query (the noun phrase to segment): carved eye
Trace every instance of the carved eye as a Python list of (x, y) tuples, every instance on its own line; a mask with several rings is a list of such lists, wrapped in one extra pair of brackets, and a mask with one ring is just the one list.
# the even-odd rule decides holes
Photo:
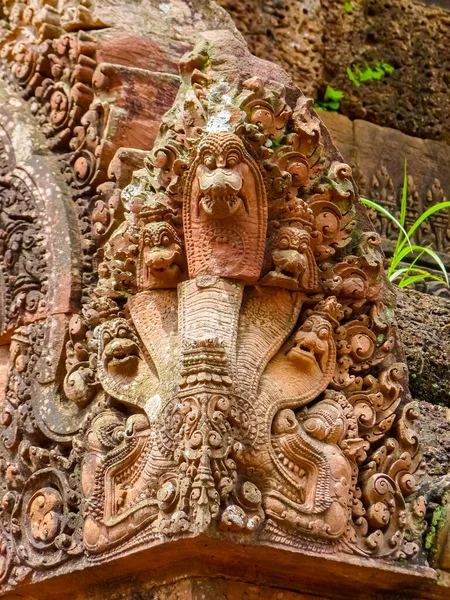
[(317, 333), (318, 337), (322, 340), (327, 338), (329, 333), (329, 329), (325, 326), (319, 329)]
[(308, 249), (308, 243), (306, 242), (302, 242), (300, 245), (300, 249), (303, 253), (304, 252)]
[(288, 249), (290, 245), (289, 240), (287, 237), (282, 237), (279, 241), (279, 248), (285, 250), (283, 249)]
[(169, 246), (170, 242), (170, 237), (167, 235), (163, 235), (161, 240), (161, 244), (166, 247)]
[(204, 159), (204, 164), (207, 168), (211, 170), (216, 168), (216, 164), (215, 157), (212, 155), (207, 155)]
[(239, 163), (240, 159), (239, 155), (237, 153), (231, 152), (233, 153), (230, 152), (227, 157), (227, 166), (228, 168), (232, 168), (236, 166)]
[(119, 327), (117, 330), (116, 337), (121, 338), (127, 338), (128, 336), (128, 332), (126, 328), (124, 327)]
[(312, 416), (304, 420), (303, 425), (306, 432), (313, 437), (320, 440), (324, 440), (328, 432), (328, 429), (325, 423), (322, 419)]

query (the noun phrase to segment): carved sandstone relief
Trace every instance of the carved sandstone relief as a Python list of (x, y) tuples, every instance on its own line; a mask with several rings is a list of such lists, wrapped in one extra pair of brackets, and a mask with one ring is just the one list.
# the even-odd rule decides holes
[[(102, 561), (138, 548), (204, 532), (238, 542), (283, 546), (320, 552), (416, 560), (424, 506), (414, 495), (421, 468), (420, 448), (411, 424), (416, 415), (414, 405), (407, 404), (406, 373), (396, 335), (391, 293), (384, 279), (379, 235), (372, 231), (359, 202), (350, 167), (343, 162), (308, 100), (294, 87), (283, 71), (250, 55), (244, 45), (228, 31), (205, 33), (197, 47), (180, 62), (182, 84), (173, 108), (164, 116), (153, 151), (145, 155), (122, 149), (109, 164), (122, 188), (135, 164), (142, 166), (121, 193), (107, 180), (96, 180), (98, 197), (79, 194), (87, 253), (81, 311), (64, 310), (69, 328), (42, 319), (14, 330), (2, 428), (3, 459), (1, 578), (8, 585)], [(50, 335), (55, 347), (58, 388), (48, 374), (33, 384), (40, 394), (29, 394), (29, 381), (36, 378), (36, 362), (44, 363)], [(95, 140), (96, 101), (83, 118), (87, 140)]]
[(73, 356), (64, 387), (68, 397), (97, 416), (88, 423), (83, 439), (82, 488), (85, 499), (84, 544), (94, 561), (136, 546), (217, 529), (221, 535), (326, 552), (340, 551), (368, 556), (415, 557), (419, 548), (414, 540), (423, 511), (421, 500), (408, 504), (420, 467), (420, 451), (410, 423), (415, 419), (414, 407), (405, 403), (405, 369), (398, 350), (389, 291), (384, 280), (378, 234), (367, 228), (349, 168), (341, 159), (308, 101), (292, 86), (283, 73), (252, 58), (229, 33), (209, 33), (181, 63), (182, 86), (173, 109), (165, 116), (153, 152), (122, 194), (124, 220), (106, 244), (98, 284), (81, 316), (76, 316), (67, 355)]

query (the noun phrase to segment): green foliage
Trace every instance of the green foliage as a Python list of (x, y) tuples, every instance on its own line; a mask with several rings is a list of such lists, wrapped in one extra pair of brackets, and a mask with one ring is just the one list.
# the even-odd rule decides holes
[[(431, 279), (449, 285), (449, 281), (447, 271), (438, 254), (429, 246), (423, 246), (412, 243), (412, 237), (414, 233), (427, 218), (436, 212), (450, 207), (450, 201), (441, 202), (427, 209), (413, 224), (406, 232), (405, 226), (407, 203), (407, 165), (405, 159), (404, 168), (404, 176), (399, 220), (382, 206), (368, 199), (360, 198), (364, 204), (376, 210), (391, 220), (399, 230), (394, 252), (390, 259), (387, 274), (389, 280), (396, 283), (398, 287), (402, 288), (420, 281)], [(423, 268), (416, 266), (419, 259), (426, 254), (431, 257), (443, 273), (443, 277), (437, 276)], [(400, 267), (400, 263), (409, 259), (413, 260), (408, 266)]]
[(371, 68), (366, 62), (366, 67), (364, 71), (361, 71), (357, 66), (347, 67), (346, 71), (349, 79), (356, 87), (360, 87), (360, 84), (371, 80), (379, 80), (386, 75), (391, 73), (396, 69), (384, 61), (379, 61), (375, 64), (375, 68)]
[(344, 4), (344, 9), (347, 14), (349, 14), (353, 13), (353, 6), (352, 2), (346, 1)]
[(425, 541), (425, 548), (432, 551), (433, 555), (436, 551), (436, 545), (439, 531), (444, 524), (447, 510), (447, 507), (443, 506), (437, 506), (434, 511), (430, 528), (426, 536)]
[(325, 92), (323, 100), (319, 100), (315, 103), (314, 108), (330, 111), (338, 111), (340, 107), (340, 102), (344, 96), (344, 92), (335, 89), (328, 85)]

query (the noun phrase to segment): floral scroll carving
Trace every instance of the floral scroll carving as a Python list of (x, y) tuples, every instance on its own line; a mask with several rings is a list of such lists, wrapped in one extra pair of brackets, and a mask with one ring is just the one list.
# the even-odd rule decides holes
[(216, 529), (224, 536), (241, 534), (245, 539), (330, 552), (340, 551), (367, 556), (410, 558), (417, 555), (420, 513), (409, 501), (421, 472), (421, 453), (413, 429), (414, 407), (406, 403), (405, 365), (401, 362), (388, 289), (383, 274), (379, 234), (360, 228), (365, 221), (350, 170), (334, 149), (310, 102), (279, 75), (249, 73), (224, 50), (227, 44), (240, 44), (224, 32), (209, 33), (181, 63), (182, 86), (173, 109), (165, 116), (155, 147), (122, 195), (124, 219), (106, 243), (97, 287), (77, 320), (77, 333), (68, 345), (73, 357), (66, 380), (67, 396), (94, 415), (83, 437), (82, 489), (85, 500), (84, 544), (94, 561), (139, 545)]

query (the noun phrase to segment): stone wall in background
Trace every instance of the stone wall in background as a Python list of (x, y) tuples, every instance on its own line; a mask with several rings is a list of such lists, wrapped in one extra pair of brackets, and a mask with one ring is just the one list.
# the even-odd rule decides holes
[(320, 0), (307, 0), (303, 1), (293, 0), (219, 0), (218, 4), (227, 10), (246, 40), (252, 53), (262, 58), (276, 62), (288, 71), (295, 82), (305, 94), (315, 98), (324, 79), (324, 48), (322, 39), (324, 28), (324, 11)]
[[(316, 99), (323, 99), (327, 85), (344, 93), (339, 110), (351, 119), (362, 119), (383, 126), (395, 128), (409, 135), (450, 142), (450, 16), (448, 2), (430, 2), (426, 5), (412, 0), (305, 0), (253, 0), (249, 3), (242, 0), (219, 0), (220, 4), (228, 11), (256, 55), (279, 63), (292, 75), (296, 84), (307, 94), (311, 94)], [(370, 68), (374, 73), (382, 62), (393, 68), (378, 80), (365, 71)], [(354, 73), (359, 86), (351, 81), (347, 69)], [(360, 82), (357, 69), (366, 74)]]
[[(399, 217), (404, 176), (405, 160), (407, 173), (407, 202), (406, 225), (407, 230), (425, 210), (438, 203), (448, 200), (450, 188), (450, 174), (447, 167), (450, 162), (450, 147), (446, 143), (409, 136), (390, 128), (378, 126), (359, 119), (352, 121), (346, 117), (333, 112), (319, 111), (347, 162), (351, 165), (362, 196), (370, 199), (382, 205), (391, 213)], [(413, 242), (426, 246), (430, 245), (440, 254), (445, 265), (450, 267), (450, 208), (433, 214), (421, 225), (412, 238)], [(370, 210), (370, 216), (377, 230), (384, 239), (384, 248), (388, 255), (393, 249), (399, 232), (391, 220), (374, 210)], [(448, 295), (448, 288), (440, 283), (430, 282), (426, 289), (431, 293)], [(436, 269), (436, 264), (428, 261), (428, 265)], [(427, 259), (422, 258), (423, 264), (427, 264)]]

